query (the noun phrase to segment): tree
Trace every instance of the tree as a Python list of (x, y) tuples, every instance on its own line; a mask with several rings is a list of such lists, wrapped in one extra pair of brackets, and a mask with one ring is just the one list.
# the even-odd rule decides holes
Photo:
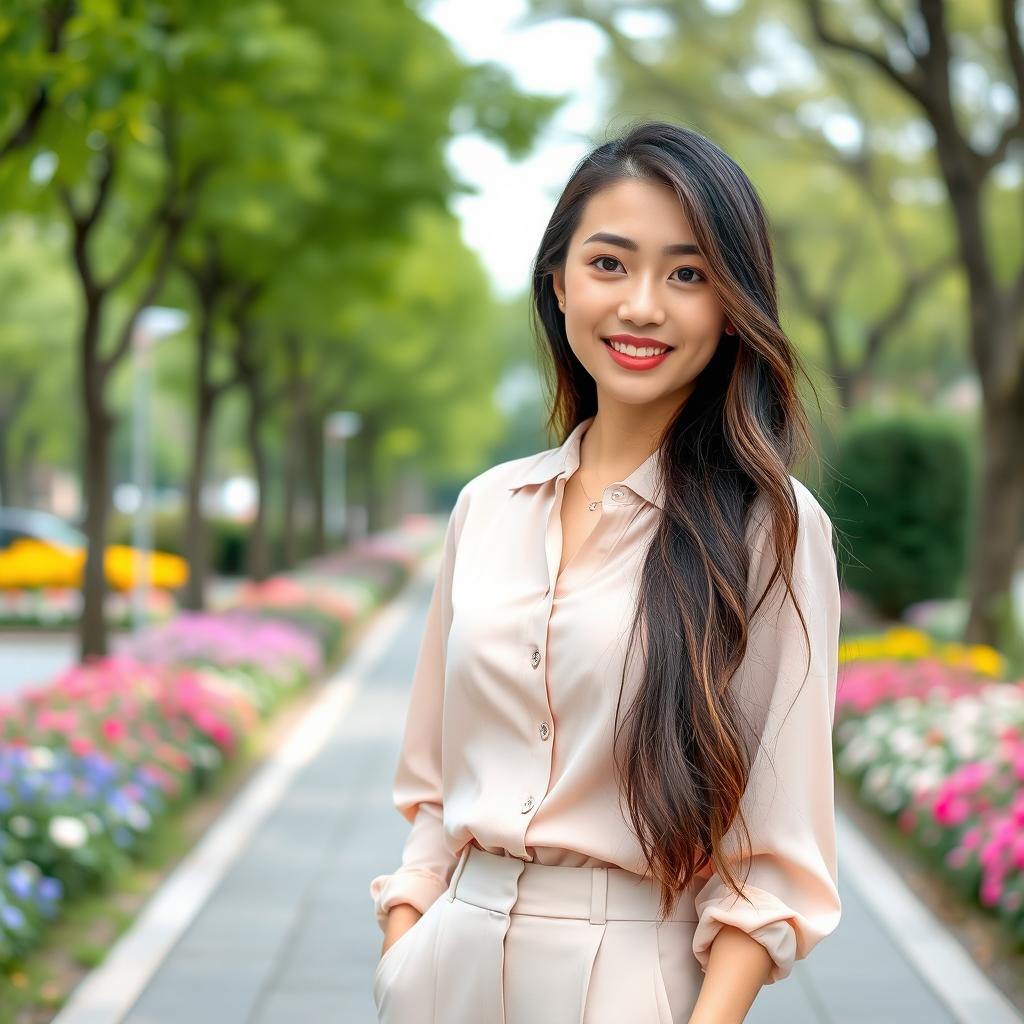
[[(984, 455), (970, 579), (970, 613), (965, 637), (972, 642), (995, 642), (1009, 620), (1007, 609), (1012, 610), (1012, 573), (1024, 512), (1024, 334), (1024, 256), (1018, 248), (1005, 283), (996, 266), (1000, 230), (986, 214), (986, 184), (1014, 147), (1024, 146), (1024, 50), (1016, 0), (998, 0), (999, 32), (980, 33), (986, 19), (958, 4), (958, 25), (950, 17), (955, 7), (944, 0), (918, 0), (914, 9), (896, 17), (880, 2), (873, 4), (877, 17), (870, 43), (835, 27), (822, 0), (804, 0), (815, 34), (823, 45), (881, 76), (919, 108), (934, 132), (936, 161), (953, 211), (960, 261), (968, 286), (970, 348), (984, 395), (983, 427)], [(954, 92), (951, 66), (957, 49), (1014, 94), (1016, 112), (1001, 122), (994, 108), (970, 111), (970, 101)], [(993, 145), (978, 145), (978, 132), (968, 123), (981, 115), (993, 133)], [(988, 39), (993, 38), (1004, 48), (1002, 69)]]
[[(983, 419), (984, 463), (971, 570), (969, 640), (996, 642), (1010, 597), (1011, 574), (1024, 511), (1024, 456), (1017, 440), (1024, 434), (1024, 263), (1009, 226), (1019, 221), (1020, 174), (1006, 173), (1024, 137), (1021, 90), (1024, 73), (1018, 12), (1013, 0), (1000, 0), (996, 22), (972, 3), (916, 0), (896, 13), (880, 0), (785, 0), (713, 14), (693, 3), (642, 4), (630, 9), (659, 16), (659, 29), (638, 40), (621, 13), (600, 0), (533, 0), (538, 16), (576, 16), (598, 26), (610, 40), (617, 110), (634, 110), (655, 98), (756, 165), (755, 179), (765, 187), (779, 245), (779, 263), (798, 310), (821, 328), (825, 361), (845, 405), (858, 398), (894, 339), (906, 346), (910, 316), (944, 331), (921, 301), (954, 273), (966, 283), (965, 331), (984, 397)], [(866, 286), (861, 268), (883, 262), (894, 270), (885, 274), (887, 301)], [(984, 87), (970, 88), (953, 74), (955, 61), (968, 66)], [(843, 324), (856, 324), (856, 345), (842, 340)], [(957, 314), (949, 291), (943, 307), (947, 318)], [(935, 182), (945, 192), (945, 204), (934, 205)], [(873, 225), (878, 244), (870, 244), (865, 226)], [(923, 135), (935, 138), (934, 150), (919, 143)], [(839, 119), (842, 136), (828, 131)]]

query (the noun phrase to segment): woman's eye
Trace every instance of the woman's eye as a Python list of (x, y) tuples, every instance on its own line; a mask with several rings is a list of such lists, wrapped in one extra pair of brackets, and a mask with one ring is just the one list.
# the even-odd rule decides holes
[[(592, 261), (592, 265), (605, 272), (614, 272), (616, 267), (621, 266), (620, 261), (613, 257), (607, 256), (601, 256)], [(684, 273), (695, 274), (699, 280), (705, 280), (703, 274), (695, 268), (691, 267), (683, 267), (677, 269), (674, 273)], [(695, 283), (695, 279), (691, 277), (686, 279), (676, 279), (683, 283)], [(604, 265), (606, 261), (613, 266)]]
[[(678, 268), (677, 272), (675, 273), (684, 272), (695, 274), (700, 280), (704, 280), (703, 274), (695, 268), (691, 267)], [(693, 283), (694, 279), (690, 278), (681, 283)]]

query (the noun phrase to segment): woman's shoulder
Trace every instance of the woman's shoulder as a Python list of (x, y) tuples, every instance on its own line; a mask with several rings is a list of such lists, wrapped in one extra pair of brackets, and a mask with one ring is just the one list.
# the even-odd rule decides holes
[[(798, 517), (798, 534), (804, 534), (809, 529), (819, 528), (831, 542), (832, 532), (832, 523), (830, 517), (813, 491), (796, 477), (790, 474), (789, 478), (796, 501)], [(748, 538), (754, 546), (759, 546), (761, 541), (769, 531), (767, 507), (763, 497), (759, 495), (755, 500), (751, 509), (748, 525)]]
[(482, 471), (467, 481), (460, 491), (457, 502), (467, 504), (476, 504), (504, 498), (510, 490), (534, 479), (546, 462), (558, 449), (552, 448), (540, 452), (500, 462)]

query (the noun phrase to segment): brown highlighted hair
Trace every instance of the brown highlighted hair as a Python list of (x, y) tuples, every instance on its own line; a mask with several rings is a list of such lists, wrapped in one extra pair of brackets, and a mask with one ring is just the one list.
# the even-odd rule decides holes
[[(774, 264), (767, 216), (754, 187), (737, 163), (706, 137), (670, 122), (638, 122), (622, 135), (597, 147), (579, 162), (557, 202), (538, 249), (532, 277), (533, 322), (551, 392), (548, 428), (563, 439), (584, 419), (597, 413), (596, 384), (570, 349), (551, 274), (564, 266), (569, 245), (589, 197), (625, 177), (661, 181), (674, 189), (708, 265), (709, 280), (736, 335), (722, 334), (715, 353), (696, 381), (695, 388), (667, 426), (660, 440), (665, 510), (645, 558), (630, 639), (631, 651), (639, 634), (646, 653), (641, 684), (620, 729), (616, 713), (616, 762), (628, 815), (652, 874), (661, 887), (661, 911), (667, 914), (681, 893), (709, 863), (737, 894), (743, 895), (729, 864), (723, 839), (738, 818), (748, 850), (751, 840), (740, 806), (761, 731), (745, 717), (728, 683), (744, 658), (751, 619), (780, 576), (793, 600), (792, 565), (797, 539), (798, 507), (789, 472), (811, 435), (796, 391), (796, 372), (806, 374), (779, 322)], [(750, 554), (746, 539), (755, 504), (767, 523), (779, 566), (752, 609), (746, 606)]]

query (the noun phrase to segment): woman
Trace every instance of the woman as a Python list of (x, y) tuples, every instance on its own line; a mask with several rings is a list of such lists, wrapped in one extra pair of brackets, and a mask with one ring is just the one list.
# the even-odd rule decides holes
[(830, 520), (808, 489), (791, 475), (798, 433), (809, 438), (795, 387), (796, 356), (780, 326), (768, 225), (754, 188), (737, 164), (706, 138), (671, 123), (641, 123), (582, 159), (557, 203), (534, 262), (533, 298), (542, 346), (555, 370), (551, 422), (565, 439), (560, 447), (491, 467), (463, 487), (450, 518), (412, 689), (394, 789), (394, 805), (413, 824), (397, 871), (372, 879), (371, 893), (386, 940), (372, 986), (380, 1020), (395, 1024), (725, 1024), (742, 1021), (761, 986), (784, 978), (839, 921), (831, 743), (838, 655), (839, 591)]

